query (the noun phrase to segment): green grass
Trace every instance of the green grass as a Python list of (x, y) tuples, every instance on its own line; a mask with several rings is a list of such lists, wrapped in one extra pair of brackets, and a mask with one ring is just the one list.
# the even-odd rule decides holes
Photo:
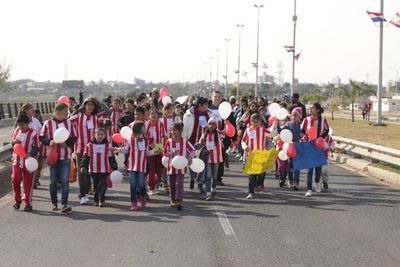
[(368, 121), (356, 120), (355, 122), (351, 122), (351, 119), (340, 118), (336, 118), (333, 120), (331, 120), (330, 116), (326, 116), (327, 119), (330, 126), (333, 130), (333, 135), (339, 136), (356, 140), (375, 144), (393, 148), (400, 149), (400, 125), (391, 123), (384, 127), (372, 126), (373, 122), (371, 120), (371, 126)]
[(384, 169), (384, 170), (399, 174), (400, 174), (400, 167), (384, 163), (373, 163), (370, 165), (378, 168), (383, 169)]

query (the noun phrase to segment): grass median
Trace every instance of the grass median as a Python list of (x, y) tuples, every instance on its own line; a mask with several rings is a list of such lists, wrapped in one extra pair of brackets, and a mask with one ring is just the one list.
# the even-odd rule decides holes
[(400, 149), (400, 140), (399, 136), (400, 132), (400, 125), (396, 124), (387, 124), (387, 126), (373, 126), (373, 121), (367, 122), (369, 121), (357, 120), (351, 123), (351, 118), (336, 118), (332, 121), (330, 116), (326, 116), (327, 119), (330, 126), (333, 130), (334, 135), (343, 137), (375, 144), (393, 148)]

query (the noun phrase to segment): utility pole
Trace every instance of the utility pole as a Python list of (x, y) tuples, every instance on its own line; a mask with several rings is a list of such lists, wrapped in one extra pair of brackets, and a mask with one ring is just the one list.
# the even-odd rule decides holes
[[(375, 123), (379, 126), (382, 125), (382, 113), (381, 115), (382, 109), (382, 97), (381, 95), (383, 87), (382, 84), (383, 70), (382, 72), (383, 60), (383, 20), (379, 22), (380, 31), (379, 50), (379, 76), (377, 92), (377, 108), (378, 106), (377, 115), (377, 123)], [(380, 11), (383, 15), (384, 13), (384, 0), (380, 0)]]
[(219, 88), (219, 55), (221, 51), (222, 50), (218, 49), (216, 50), (217, 56), (217, 67), (216, 74), (217, 88)]
[(231, 42), (231, 39), (227, 39), (227, 38), (225, 39), (226, 43), (226, 61), (225, 78), (225, 97), (227, 97), (228, 80), (228, 45), (230, 40)]
[(258, 88), (258, 79), (259, 61), (259, 25), (260, 9), (264, 6), (262, 5), (259, 6), (255, 4), (254, 6), (257, 8), (257, 40), (256, 57), (256, 75), (255, 88), (254, 97), (257, 98)]
[(237, 84), (237, 88), (236, 97), (237, 101), (239, 99), (240, 81), (240, 57), (241, 39), (241, 30), (244, 25), (242, 24), (237, 24), (236, 26), (238, 27), (239, 31), (238, 48), (238, 61)]

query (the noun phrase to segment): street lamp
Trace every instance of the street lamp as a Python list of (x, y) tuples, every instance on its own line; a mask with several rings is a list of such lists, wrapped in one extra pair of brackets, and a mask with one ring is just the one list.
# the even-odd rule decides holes
[(225, 39), (226, 43), (226, 64), (225, 81), (225, 97), (227, 97), (227, 93), (228, 81), (228, 44), (230, 40), (231, 42), (231, 39), (227, 39), (227, 38)]
[(254, 95), (256, 99), (257, 98), (258, 86), (258, 81), (259, 57), (259, 23), (260, 9), (264, 6), (262, 5), (259, 6), (255, 4), (254, 6), (257, 8), (257, 41), (256, 58), (256, 76), (255, 87), (255, 91)]
[(216, 50), (217, 56), (217, 66), (216, 75), (217, 87), (219, 87), (219, 55), (221, 51), (222, 50), (218, 49)]
[(244, 25), (242, 24), (237, 24), (236, 26), (238, 27), (239, 31), (238, 48), (238, 61), (237, 82), (237, 90), (236, 99), (239, 99), (240, 80), (240, 57), (241, 39), (241, 30)]
[(210, 63), (210, 82), (212, 86), (212, 81), (213, 83), (212, 78), (212, 63), (213, 57), (209, 57)]
[[(382, 69), (383, 61), (383, 20), (379, 22), (380, 31), (379, 50), (379, 76), (377, 92), (377, 99), (378, 103), (377, 108), (378, 106), (377, 113), (377, 124), (375, 125), (379, 126), (382, 125), (382, 98), (381, 94), (383, 86), (382, 85), (382, 81), (383, 73)], [(380, 0), (380, 11), (383, 15), (384, 13), (384, 0)]]
[(294, 14), (292, 18), (294, 24), (293, 27), (293, 46), (294, 52), (293, 50), (292, 65), (292, 75), (291, 94), (291, 98), (293, 95), (295, 79), (295, 69), (296, 45), (296, 35), (297, 17), (296, 11), (297, 7), (297, 2), (298, 1), (294, 0)]

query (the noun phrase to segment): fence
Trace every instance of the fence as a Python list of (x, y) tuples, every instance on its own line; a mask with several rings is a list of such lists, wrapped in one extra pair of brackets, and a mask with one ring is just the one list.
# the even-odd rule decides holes
[[(20, 110), (24, 103), (0, 103), (0, 120), (9, 119), (15, 118)], [(47, 114), (52, 113), (53, 110), (56, 104), (55, 102), (40, 102), (33, 104), (35, 109), (39, 110), (42, 114)]]

